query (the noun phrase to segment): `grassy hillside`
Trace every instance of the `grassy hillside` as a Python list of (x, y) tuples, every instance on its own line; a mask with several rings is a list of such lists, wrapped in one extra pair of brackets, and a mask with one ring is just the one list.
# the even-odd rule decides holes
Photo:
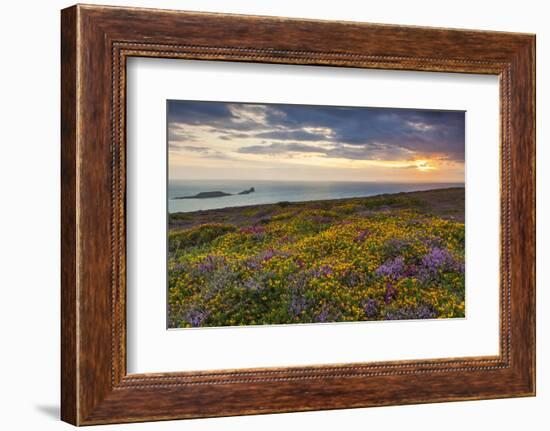
[(325, 322), (464, 317), (464, 188), (448, 189), (386, 195), (372, 197), (296, 203), (284, 203), (171, 214), (169, 221), (169, 327), (191, 327)]

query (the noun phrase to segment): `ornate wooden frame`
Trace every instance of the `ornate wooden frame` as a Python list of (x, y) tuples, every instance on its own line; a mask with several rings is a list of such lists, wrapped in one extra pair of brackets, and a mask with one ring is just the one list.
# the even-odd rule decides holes
[[(337, 22), (79, 5), (62, 10), (62, 95), (62, 380), (61, 419), (76, 425), (375, 406), (535, 395), (535, 35)], [(501, 340), (499, 356), (300, 367), (128, 375), (125, 366), (125, 64), (129, 56), (135, 56), (413, 70), (492, 74), (500, 76), (501, 136)]]

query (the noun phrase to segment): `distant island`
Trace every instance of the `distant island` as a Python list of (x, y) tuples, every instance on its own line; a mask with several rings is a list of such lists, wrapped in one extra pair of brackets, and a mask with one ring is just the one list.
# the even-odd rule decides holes
[[(192, 196), (175, 197), (172, 199), (199, 199), (214, 198), (228, 196), (232, 196), (233, 194), (220, 191), (210, 191), (208, 192), (201, 192)], [(249, 194), (255, 192), (255, 188), (251, 187), (250, 189), (241, 191), (236, 195), (244, 195)]]
[(255, 191), (254, 187), (249, 188), (251, 189), (245, 190), (244, 190), (238, 193), (238, 195), (244, 195), (249, 194), (255, 192)]

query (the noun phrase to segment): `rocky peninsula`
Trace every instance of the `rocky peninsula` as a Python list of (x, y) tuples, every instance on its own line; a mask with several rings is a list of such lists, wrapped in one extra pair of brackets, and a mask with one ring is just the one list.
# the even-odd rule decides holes
[[(235, 195), (234, 194), (221, 191), (210, 191), (208, 192), (201, 192), (191, 196), (174, 197), (173, 199), (198, 199), (215, 198), (229, 196)], [(236, 195), (244, 195), (249, 194), (255, 192), (255, 188), (251, 187), (250, 189), (241, 191)]]

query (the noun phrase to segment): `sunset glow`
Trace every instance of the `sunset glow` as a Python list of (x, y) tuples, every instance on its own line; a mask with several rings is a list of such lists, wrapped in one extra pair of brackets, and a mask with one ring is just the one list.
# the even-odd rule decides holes
[(218, 102), (168, 101), (168, 134), (170, 179), (238, 179), (352, 181), (425, 182), (464, 182), (464, 113), (456, 111), (437, 111), (402, 109), (228, 103)]

